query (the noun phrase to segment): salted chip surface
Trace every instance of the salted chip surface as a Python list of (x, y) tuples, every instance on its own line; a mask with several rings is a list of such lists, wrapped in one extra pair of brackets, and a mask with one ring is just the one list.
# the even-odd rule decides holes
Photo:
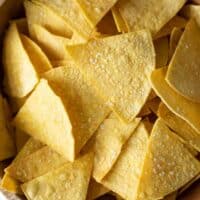
[(79, 158), (72, 163), (69, 162), (57, 169), (53, 171), (48, 173), (22, 185), (22, 189), (26, 196), (29, 200), (44, 199), (48, 196), (48, 200), (53, 200), (57, 199), (64, 200), (86, 200), (87, 191), (90, 179), (92, 169), (93, 157), (93, 153), (89, 153)]
[(199, 134), (200, 132), (199, 114), (200, 112), (200, 104), (192, 102), (180, 95), (169, 86), (165, 80), (165, 76), (167, 69), (166, 67), (155, 70), (152, 74), (151, 79), (152, 87), (163, 102), (171, 111), (191, 125)]
[(200, 50), (200, 40), (199, 36), (200, 32), (200, 29), (194, 20), (190, 20), (187, 25), (180, 39), (177, 47), (173, 57), (172, 58), (169, 64), (169, 67), (166, 76), (166, 80), (171, 87), (178, 92), (178, 93), (186, 98), (195, 102), (199, 102), (200, 104), (200, 93), (199, 89), (200, 79), (200, 58), (198, 53)]
[(107, 173), (111, 170), (113, 166), (121, 152), (122, 148), (122, 147), (134, 131), (138, 125), (140, 121), (140, 118), (136, 118), (131, 122), (127, 124), (119, 120), (117, 116), (113, 113), (111, 113), (103, 122), (99, 128), (96, 133), (96, 137), (94, 149), (94, 163), (93, 176), (98, 182), (103, 179)]
[(159, 107), (158, 114), (159, 117), (163, 119), (164, 122), (182, 138), (184, 139), (186, 143), (187, 143), (193, 147), (199, 152), (200, 152), (200, 134), (193, 129), (187, 122), (177, 116), (173, 113), (162, 103), (161, 103)]
[(144, 164), (143, 170), (138, 189), (137, 199), (146, 200), (161, 199), (165, 196), (177, 190), (194, 177), (200, 172), (200, 163), (197, 159), (193, 157), (179, 140), (175, 134), (167, 127), (162, 119), (158, 119), (154, 125), (153, 129), (151, 133), (149, 145), (147, 153)]
[(6, 33), (4, 40), (3, 56), (3, 60), (5, 80), (5, 86), (7, 90), (6, 92), (11, 96), (16, 97), (23, 97), (30, 93), (38, 81), (38, 78), (37, 73), (34, 67), (29, 58), (27, 53), (24, 48), (18, 32), (17, 27), (15, 23), (11, 23)]
[(149, 29), (154, 36), (171, 18), (175, 16), (178, 11), (179, 11), (186, 1), (187, 0), (178, 0), (174, 2), (167, 0), (163, 0), (158, 2), (157, 0), (147, 0), (149, 1), (143, 0), (138, 1), (132, 0), (119, 0), (117, 3), (120, 12), (122, 17), (126, 22), (129, 31), (133, 31), (143, 29)]
[(142, 121), (135, 131), (131, 136), (130, 138), (124, 146), (121, 153), (112, 169), (111, 170), (107, 175), (101, 182), (106, 188), (108, 188), (122, 197), (122, 198), (130, 200), (135, 198), (138, 184), (140, 179), (141, 170), (143, 165), (144, 160), (148, 144), (148, 132), (145, 127), (145, 126)]
[(46, 144), (69, 160), (74, 160), (75, 154), (75, 148), (74, 137), (72, 133), (72, 126), (68, 114), (60, 97), (56, 95), (52, 88), (48, 84), (46, 80), (42, 79), (37, 86), (34, 91), (30, 96), (17, 114), (14, 120), (15, 126), (24, 131), (35, 138)]
[(86, 44), (68, 47), (67, 50), (89, 81), (93, 82), (104, 99), (114, 112), (125, 121), (129, 122), (133, 120), (135, 116), (139, 113), (147, 98), (151, 90), (149, 79), (151, 73), (155, 67), (155, 55), (151, 36), (148, 31), (143, 30), (137, 32), (108, 37), (102, 39), (90, 41)]
[(61, 98), (63, 102), (68, 113), (72, 128), (71, 132), (72, 132), (74, 139), (75, 150), (76, 156), (80, 151), (81, 149), (86, 143), (98, 128), (99, 126), (110, 112), (110, 110), (104, 102), (101, 96), (98, 95), (96, 90), (92, 84), (87, 82), (80, 71), (81, 70), (75, 66), (77, 65), (71, 65), (73, 66), (60, 67), (52, 70), (44, 74), (44, 78), (46, 78), (54, 90)]

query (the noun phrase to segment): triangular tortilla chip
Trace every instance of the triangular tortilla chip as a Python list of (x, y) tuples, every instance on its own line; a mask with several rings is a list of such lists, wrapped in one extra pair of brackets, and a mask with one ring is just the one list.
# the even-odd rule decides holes
[(137, 190), (137, 186), (139, 182), (141, 171), (145, 157), (148, 144), (148, 132), (145, 127), (143, 123), (144, 122), (141, 122), (138, 127), (132, 135), (124, 146), (121, 153), (112, 169), (111, 170), (107, 175), (101, 182), (105, 187), (113, 191), (121, 196), (122, 198), (127, 199), (134, 199)]
[(153, 129), (151, 133), (149, 145), (147, 154), (145, 160), (143, 170), (138, 189), (137, 199), (146, 200), (161, 199), (165, 196), (175, 191), (181, 187), (200, 172), (200, 162), (196, 159), (188, 151), (173, 132), (167, 127), (161, 119), (158, 119), (154, 125)]
[(187, 143), (193, 147), (198, 151), (200, 152), (200, 134), (193, 129), (188, 123), (177, 116), (173, 113), (162, 103), (161, 103), (159, 107), (158, 114), (159, 117), (162, 118), (167, 125), (168, 126), (177, 133), (180, 137), (184, 139), (186, 143)]
[(131, 123), (127, 124), (123, 122), (120, 121), (114, 113), (111, 113), (107, 119), (105, 119), (99, 128), (96, 133), (96, 137), (94, 151), (94, 163), (93, 176), (98, 182), (103, 179), (108, 172), (110, 171), (117, 159), (121, 152), (122, 147), (127, 140), (134, 131), (138, 125), (140, 121), (140, 117), (135, 119)]
[(5, 80), (5, 85), (7, 90), (6, 92), (10, 95), (14, 97), (23, 97), (27, 95), (34, 87), (38, 81), (38, 77), (36, 71), (27, 54), (22, 44), (17, 28), (15, 23), (11, 23), (7, 32), (5, 36), (4, 42), (3, 55), (3, 59)]
[(31, 200), (36, 199), (44, 199), (48, 197), (48, 200), (53, 200), (57, 199), (64, 200), (85, 200), (86, 198), (90, 177), (92, 169), (93, 159), (93, 153), (89, 153), (79, 158), (72, 163), (68, 162), (60, 168), (46, 174), (22, 185), (22, 189), (26, 197)]
[(8, 118), (8, 114), (5, 107), (5, 101), (1, 95), (0, 93), (0, 139), (0, 161), (10, 158), (14, 156), (16, 152), (14, 141), (12, 137), (12, 133), (10, 129), (8, 128), (10, 127), (9, 123), (10, 123)]
[(187, 98), (195, 102), (199, 102), (200, 104), (200, 92), (199, 88), (200, 82), (200, 67), (199, 69), (200, 61), (199, 53), (200, 49), (200, 29), (194, 20), (191, 20), (187, 25), (179, 41), (178, 45), (174, 54), (169, 64), (169, 67), (166, 76), (166, 80), (170, 85), (174, 89), (180, 94), (186, 98)]
[(32, 27), (30, 24), (37, 24), (42, 26), (48, 30), (56, 35), (62, 36), (67, 38), (71, 38), (73, 34), (72, 30), (69, 27), (69, 26), (64, 19), (51, 9), (47, 6), (44, 4), (34, 0), (30, 1), (26, 0), (25, 2), (24, 0), (24, 5), (26, 13), (27, 21), (28, 19), (29, 29), (30, 35), (33, 36), (33, 32)]
[(187, 0), (178, 0), (174, 1), (164, 0), (160, 1), (154, 0), (147, 0), (149, 1), (143, 0), (136, 1), (134, 0), (119, 0), (117, 3), (120, 12), (122, 17), (126, 22), (128, 26), (129, 31), (133, 31), (143, 29), (149, 29), (154, 36), (171, 18), (175, 16), (178, 11), (179, 11), (186, 1)]
[(132, 121), (139, 112), (144, 104), (151, 90), (149, 82), (149, 78), (152, 71), (155, 67), (155, 61), (154, 50), (150, 33), (147, 31), (144, 30), (136, 32), (118, 35), (100, 39), (98, 40), (92, 40), (85, 44), (67, 47), (67, 50), (79, 67), (90, 81), (97, 87), (100, 94), (104, 97), (108, 104), (124, 121), (128, 122)]
[(93, 179), (91, 179), (89, 185), (87, 194), (87, 198), (85, 199), (89, 200), (93, 200), (96, 199), (101, 196), (109, 192), (109, 190), (99, 183), (97, 182)]
[(29, 139), (30, 138), (29, 135), (22, 131), (16, 128), (15, 131), (15, 140), (17, 151), (18, 152), (19, 152)]
[(72, 161), (75, 157), (75, 148), (74, 137), (72, 133), (72, 126), (68, 114), (60, 97), (58, 97), (48, 84), (46, 80), (41, 79), (40, 83), (39, 83), (34, 91), (30, 96), (17, 114), (14, 120), (14, 124), (20, 129), (24, 131), (35, 138), (48, 145), (53, 149), (68, 159)]
[(179, 41), (181, 37), (183, 32), (181, 28), (177, 28), (175, 27), (172, 31), (170, 36), (169, 51), (169, 59), (171, 59), (175, 51)]
[(169, 56), (169, 42), (167, 37), (162, 37), (164, 38), (160, 38), (154, 41), (154, 45), (156, 54), (156, 68), (158, 68), (166, 66), (168, 62)]
[(113, 6), (117, 1), (118, 0), (106, 0), (108, 1), (100, 0), (77, 0), (78, 3), (81, 9), (81, 10), (92, 27), (95, 27), (106, 14)]
[(57, 68), (45, 73), (43, 77), (47, 79), (52, 87), (57, 94), (61, 97), (67, 111), (72, 127), (72, 131), (74, 138), (76, 156), (82, 148), (94, 133), (105, 118), (110, 112), (110, 110), (99, 95), (95, 89), (92, 84), (87, 83), (79, 69), (73, 64), (72, 66), (62, 67)]
[(168, 69), (164, 67), (156, 70), (152, 73), (151, 78), (152, 87), (163, 102), (171, 111), (184, 120), (188, 123), (199, 133), (200, 133), (200, 125), (199, 121), (200, 105), (199, 103), (194, 103), (188, 100), (177, 93), (169, 86), (165, 80), (165, 75), (167, 70)]

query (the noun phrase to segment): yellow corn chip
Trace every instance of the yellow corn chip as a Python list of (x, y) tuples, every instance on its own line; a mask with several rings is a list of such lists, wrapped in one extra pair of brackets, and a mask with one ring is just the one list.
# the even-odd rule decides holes
[(26, 13), (27, 21), (28, 19), (29, 29), (30, 34), (33, 38), (34, 34), (34, 30), (32, 30), (32, 26), (29, 24), (37, 24), (42, 26), (48, 30), (56, 35), (62, 36), (67, 38), (71, 38), (73, 34), (72, 30), (69, 27), (69, 26), (64, 19), (51, 9), (47, 6), (44, 4), (34, 0), (30, 1), (26, 0), (24, 3)]
[(58, 169), (48, 173), (45, 175), (37, 178), (33, 180), (22, 185), (22, 189), (26, 196), (29, 200), (38, 199), (44, 199), (48, 197), (48, 200), (53, 200), (57, 199), (64, 200), (85, 200), (86, 198), (91, 172), (92, 171), (93, 155), (92, 153), (89, 153), (76, 160), (72, 163), (69, 162), (64, 165)]
[(160, 31), (156, 34), (154, 38), (156, 39), (159, 38), (164, 37), (170, 35), (173, 29), (175, 28), (179, 28), (181, 29), (185, 27), (187, 23), (187, 20), (179, 16), (174, 16)]
[(168, 126), (177, 133), (180, 137), (184, 139), (186, 143), (187, 143), (193, 147), (198, 151), (200, 152), (200, 134), (193, 129), (189, 124), (177, 116), (173, 113), (162, 103), (161, 103), (159, 107), (158, 114), (159, 117), (162, 118), (167, 125)]
[(94, 152), (95, 154), (94, 159), (94, 163), (93, 176), (98, 182), (104, 178), (106, 174), (110, 171), (117, 159), (120, 154), (122, 147), (139, 124), (140, 120), (139, 118), (134, 119), (134, 121), (128, 124), (125, 123), (120, 121), (114, 113), (111, 113), (108, 118), (104, 120), (104, 121), (99, 128), (96, 133), (96, 138)]
[(91, 179), (89, 185), (87, 194), (87, 198), (85, 199), (89, 200), (93, 200), (109, 192), (109, 190), (99, 183), (97, 182), (93, 179)]
[(93, 27), (95, 27), (106, 14), (113, 6), (117, 1), (118, 0), (106, 0), (108, 1), (102, 0), (76, 0), (78, 3), (83, 13), (88, 21), (91, 25)]
[(166, 80), (170, 85), (174, 89), (180, 94), (189, 99), (195, 102), (199, 102), (200, 104), (200, 93), (199, 89), (200, 79), (200, 67), (199, 69), (200, 62), (200, 58), (198, 53), (200, 50), (200, 40), (199, 36), (200, 32), (200, 29), (194, 20), (191, 20), (187, 25), (179, 42), (173, 57), (171, 61), (170, 62), (168, 70), (166, 76)]
[(162, 37), (164, 38), (160, 38), (154, 41), (154, 45), (156, 54), (156, 68), (158, 68), (166, 66), (168, 62), (169, 56), (169, 42), (167, 37)]
[(14, 156), (16, 152), (11, 130), (9, 129), (8, 114), (5, 107), (5, 101), (1, 95), (0, 96), (0, 139), (0, 161), (7, 159)]
[(18, 153), (26, 143), (27, 142), (29, 138), (28, 134), (27, 134), (24, 132), (16, 128), (15, 131), (15, 140), (17, 151)]
[(165, 76), (167, 69), (167, 68), (163, 67), (165, 68), (161, 68), (154, 71), (151, 76), (151, 80), (152, 86), (157, 94), (165, 104), (171, 111), (191, 125), (199, 134), (200, 132), (199, 114), (200, 112), (200, 104), (191, 102), (177, 93), (169, 86), (165, 80)]
[(147, 154), (145, 159), (144, 164), (143, 170), (138, 189), (137, 199), (146, 200), (161, 199), (165, 196), (177, 190), (200, 172), (200, 162), (193, 157), (179, 140), (176, 135), (171, 132), (161, 119), (158, 119), (154, 125), (153, 129), (151, 133), (149, 145)]
[(175, 51), (179, 41), (183, 32), (180, 28), (176, 28), (176, 26), (172, 31), (170, 36), (169, 51), (169, 58), (171, 59)]
[(148, 80), (152, 71), (155, 67), (154, 51), (151, 37), (149, 32), (144, 30), (136, 32), (124, 34), (90, 41), (86, 44), (79, 45), (68, 47), (67, 50), (79, 67), (90, 81), (97, 87), (99, 92), (105, 99), (110, 107), (124, 120), (128, 122), (132, 121), (134, 118), (140, 111), (149, 95), (151, 88)]
[(14, 120), (14, 124), (20, 129), (37, 139), (48, 145), (53, 149), (65, 157), (70, 160), (74, 160), (75, 154), (75, 148), (74, 137), (72, 133), (72, 128), (70, 120), (68, 114), (60, 97), (57, 96), (48, 84), (47, 81), (42, 79), (34, 91), (27, 100), (23, 106), (18, 113)]
[(133, 31), (143, 29), (149, 29), (154, 36), (171, 18), (175, 16), (178, 11), (179, 11), (186, 1), (187, 0), (178, 0), (174, 2), (175, 1), (164, 0), (160, 1), (154, 0), (147, 0), (149, 1), (143, 0), (136, 1), (134, 0), (119, 0), (117, 3), (120, 12), (122, 17), (126, 22), (128, 26), (128, 31)]
[(111, 170), (107, 175), (101, 182), (105, 187), (113, 191), (125, 199), (134, 199), (139, 181), (142, 167), (146, 152), (148, 141), (148, 133), (143, 123), (141, 122), (138, 127), (124, 146), (121, 153), (112, 169)]
[(27, 95), (33, 88), (38, 81), (38, 77), (34, 67), (31, 62), (23, 46), (15, 23), (12, 23), (9, 28), (6, 34), (4, 41), (3, 56), (3, 61), (5, 74), (5, 82), (7, 90), (6, 92), (10, 95), (14, 97), (23, 97)]
[(87, 83), (79, 69), (73, 64), (70, 66), (57, 68), (48, 72), (44, 74), (44, 78), (46, 78), (49, 82), (49, 83), (57, 94), (61, 97), (67, 111), (72, 127), (72, 131), (74, 138), (76, 156), (80, 151), (81, 149), (86, 143), (94, 133), (105, 118), (110, 112), (110, 109), (105, 105), (103, 100), (97, 93), (92, 84)]

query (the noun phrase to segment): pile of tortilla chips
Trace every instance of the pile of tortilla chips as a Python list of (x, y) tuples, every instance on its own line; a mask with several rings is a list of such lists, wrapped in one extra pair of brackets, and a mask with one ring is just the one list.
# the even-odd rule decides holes
[[(3, 89), (0, 95), (0, 154), (1, 168), (4, 172), (0, 185), (3, 190), (20, 195), (24, 195), (29, 200), (93, 200), (108, 193), (117, 199), (134, 200), (174, 200), (188, 187), (200, 177), (200, 162), (198, 158), (200, 150), (200, 55), (200, 5), (185, 4), (186, 0), (173, 1), (169, 0), (139, 0), (24, 0), (25, 17), (10, 21), (3, 39), (2, 59), (3, 67)], [(8, 166), (1, 163), (9, 159)]]

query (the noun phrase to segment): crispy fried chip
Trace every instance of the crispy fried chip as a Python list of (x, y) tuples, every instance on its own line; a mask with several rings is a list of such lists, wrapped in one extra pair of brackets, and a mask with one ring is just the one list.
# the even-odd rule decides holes
[(149, 29), (154, 36), (171, 18), (175, 16), (178, 11), (179, 11), (186, 1), (187, 0), (178, 0), (174, 2), (175, 1), (164, 0), (160, 1), (154, 0), (147, 0), (149, 1), (143, 0), (136, 1), (134, 0), (119, 0), (117, 3), (120, 12), (122, 17), (126, 23), (128, 27), (129, 31), (133, 31), (143, 29)]
[(134, 199), (139, 181), (142, 167), (146, 152), (148, 141), (148, 132), (145, 127), (143, 123), (141, 122), (138, 127), (124, 146), (121, 153), (112, 169), (111, 170), (107, 175), (101, 182), (104, 186), (108, 188), (118, 194), (125, 199)]
[(187, 143), (193, 147), (199, 152), (200, 152), (200, 134), (193, 129), (188, 123), (177, 116), (173, 113), (162, 103), (161, 103), (159, 107), (158, 114), (159, 117), (162, 118), (167, 125), (168, 126), (177, 133), (180, 137), (184, 139), (186, 143)]
[(108, 1), (102, 0), (76, 0), (78, 3), (83, 13), (88, 21), (91, 25), (93, 27), (95, 27), (106, 14), (114, 5), (117, 1), (118, 0), (106, 0)]
[[(3, 56), (4, 72), (5, 70), (4, 76), (5, 74), (5, 83), (7, 91), (6, 92), (10, 95), (14, 97), (23, 97), (27, 95), (34, 87), (38, 81), (38, 77), (36, 71), (29, 58), (22, 44), (17, 28), (15, 23), (11, 23), (11, 24), (7, 32), (4, 41)], [(15, 66), (14, 68), (12, 67)]]
[(167, 68), (163, 67), (165, 68), (161, 68), (154, 71), (151, 76), (151, 80), (152, 86), (157, 94), (169, 109), (178, 116), (182, 119), (189, 123), (199, 134), (200, 132), (199, 114), (200, 112), (200, 104), (192, 102), (188, 100), (174, 91), (167, 83), (165, 80), (165, 76), (167, 69)]
[(156, 54), (156, 68), (158, 68), (166, 66), (168, 62), (169, 56), (169, 42), (167, 37), (162, 37), (164, 38), (160, 38), (154, 41), (154, 45)]
[(16, 128), (15, 131), (15, 140), (17, 151), (18, 152), (19, 152), (29, 139), (30, 138), (29, 135), (22, 131)]
[(58, 97), (48, 84), (47, 81), (42, 79), (34, 91), (27, 100), (18, 113), (14, 120), (15, 126), (29, 134), (35, 138), (50, 146), (53, 149), (65, 157), (70, 160), (74, 160), (75, 156), (75, 148), (74, 137), (72, 133), (72, 126), (68, 114), (60, 97)]
[(93, 176), (98, 182), (104, 178), (106, 174), (110, 171), (117, 159), (120, 154), (122, 147), (127, 140), (134, 131), (138, 125), (140, 121), (140, 118), (135, 118), (134, 121), (128, 124), (125, 123), (120, 121), (114, 113), (111, 113), (107, 119), (105, 119), (96, 133), (96, 138), (94, 152), (95, 153), (94, 162)]
[(22, 185), (22, 189), (26, 197), (31, 200), (36, 199), (45, 199), (48, 195), (48, 200), (62, 199), (63, 200), (85, 200), (86, 198), (91, 172), (92, 171), (93, 155), (92, 153), (89, 153), (79, 158), (72, 163), (69, 162), (57, 169), (44, 175)]
[(200, 104), (200, 92), (199, 88), (200, 82), (200, 66), (199, 68), (200, 62), (199, 52), (200, 50), (200, 29), (194, 20), (191, 20), (187, 25), (183, 34), (179, 41), (178, 45), (170, 63), (169, 66), (166, 76), (166, 80), (170, 86), (174, 89), (181, 95), (195, 102), (199, 102)]
[(177, 190), (200, 172), (200, 162), (193, 157), (179, 140), (176, 135), (171, 132), (161, 119), (158, 119), (154, 125), (152, 132), (151, 131), (150, 141), (147, 154), (145, 160), (142, 174), (140, 183), (138, 189), (138, 200), (144, 200), (161, 199), (165, 196)]
[(67, 50), (79, 67), (90, 81), (94, 83), (98, 89), (100, 94), (104, 97), (108, 104), (124, 121), (128, 122), (132, 121), (139, 112), (144, 104), (151, 90), (149, 82), (149, 78), (152, 71), (155, 67), (155, 59), (153, 46), (151, 37), (149, 32), (143, 30), (137, 32), (124, 34), (90, 41), (86, 44), (68, 47)]

